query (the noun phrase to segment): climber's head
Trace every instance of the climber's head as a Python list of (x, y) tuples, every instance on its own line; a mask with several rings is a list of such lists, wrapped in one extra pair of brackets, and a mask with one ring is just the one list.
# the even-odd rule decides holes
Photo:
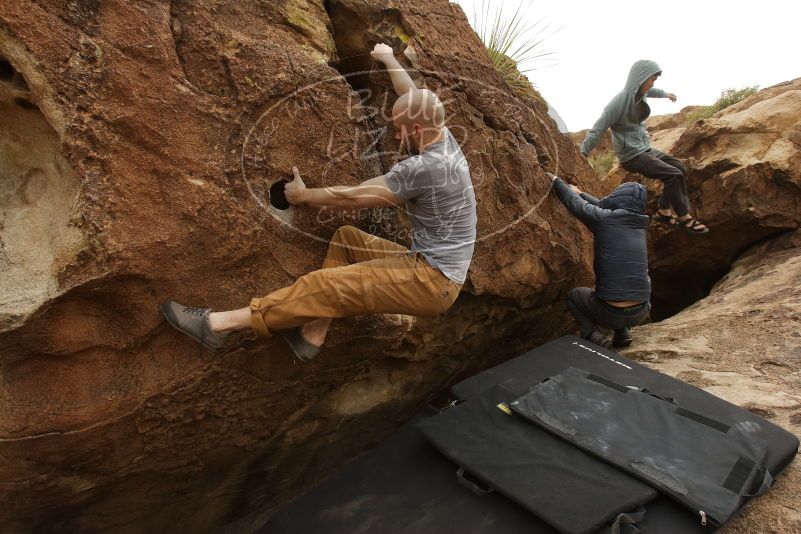
[(645, 213), (647, 198), (647, 190), (642, 184), (634, 182), (625, 182), (620, 185), (608, 195), (599, 200), (599, 207), (612, 210), (621, 209), (640, 215)]
[(445, 119), (444, 107), (435, 93), (425, 89), (416, 89), (408, 92), (398, 98), (393, 107), (392, 115), (396, 133), (396, 139), (401, 142), (401, 148), (413, 154), (417, 154), (426, 146), (440, 135)]
[(629, 72), (626, 83), (626, 91), (631, 94), (636, 92), (639, 96), (647, 93), (653, 86), (656, 79), (661, 75), (662, 71), (658, 64), (654, 61), (650, 60), (638, 60), (632, 66)]

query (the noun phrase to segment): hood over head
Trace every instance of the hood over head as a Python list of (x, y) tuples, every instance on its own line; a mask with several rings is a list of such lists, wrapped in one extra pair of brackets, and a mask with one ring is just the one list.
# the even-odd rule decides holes
[(621, 209), (638, 214), (644, 214), (647, 200), (647, 190), (642, 184), (634, 182), (625, 182), (619, 186), (608, 195), (599, 200), (599, 207), (612, 210)]
[(632, 66), (629, 73), (625, 88), (627, 92), (634, 92), (650, 77), (657, 73), (661, 73), (661, 69), (657, 63), (651, 60), (637, 60)]

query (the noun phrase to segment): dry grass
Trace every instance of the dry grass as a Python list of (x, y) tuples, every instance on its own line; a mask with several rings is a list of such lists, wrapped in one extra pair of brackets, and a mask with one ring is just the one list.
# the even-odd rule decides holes
[(715, 103), (709, 106), (703, 106), (692, 112), (687, 116), (688, 125), (700, 120), (705, 119), (726, 108), (745, 99), (759, 90), (759, 85), (745, 87), (740, 89), (727, 89), (721, 92), (720, 96)]
[(613, 151), (609, 151), (603, 153), (590, 155), (588, 161), (598, 177), (601, 179), (605, 178), (608, 173), (614, 165), (616, 157)]

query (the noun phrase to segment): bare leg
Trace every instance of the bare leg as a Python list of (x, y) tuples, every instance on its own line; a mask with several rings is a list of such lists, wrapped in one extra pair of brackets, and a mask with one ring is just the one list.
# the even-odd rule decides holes
[[(213, 332), (224, 333), (231, 332), (251, 328), (251, 309), (248, 307), (235, 310), (222, 312), (212, 312), (209, 316), (209, 323)], [(301, 334), (306, 341), (319, 348), (324, 343), (326, 335), (332, 321), (332, 318), (320, 318), (305, 324), (301, 327)]]
[[(209, 322), (213, 331), (223, 333), (236, 331), (246, 329), (251, 327), (251, 309), (248, 307), (235, 310), (222, 312), (212, 312), (209, 316)], [(323, 344), (328, 330), (332, 321), (332, 318), (320, 318), (303, 325), (301, 331), (304, 338), (310, 343), (318, 347)]]
[(209, 314), (209, 322), (211, 329), (215, 332), (231, 332), (246, 329), (251, 327), (251, 312), (249, 307), (245, 307), (240, 309), (222, 312), (213, 312)]
[(301, 333), (304, 339), (313, 345), (320, 347), (324, 343), (326, 335), (332, 321), (332, 318), (320, 318), (303, 325), (301, 329)]

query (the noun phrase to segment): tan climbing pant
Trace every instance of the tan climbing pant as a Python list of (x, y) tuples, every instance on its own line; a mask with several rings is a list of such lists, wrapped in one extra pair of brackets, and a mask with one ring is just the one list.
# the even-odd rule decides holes
[(461, 286), (430, 265), (423, 256), (400, 245), (377, 237), (350, 226), (342, 226), (332, 237), (322, 269), (303, 275), (292, 285), (251, 301), (251, 325), (259, 335), (269, 336), (271, 330), (281, 330), (296, 327), (318, 318), (336, 318), (375, 313), (398, 313), (419, 316), (432, 316), (445, 312), (458, 297)]

